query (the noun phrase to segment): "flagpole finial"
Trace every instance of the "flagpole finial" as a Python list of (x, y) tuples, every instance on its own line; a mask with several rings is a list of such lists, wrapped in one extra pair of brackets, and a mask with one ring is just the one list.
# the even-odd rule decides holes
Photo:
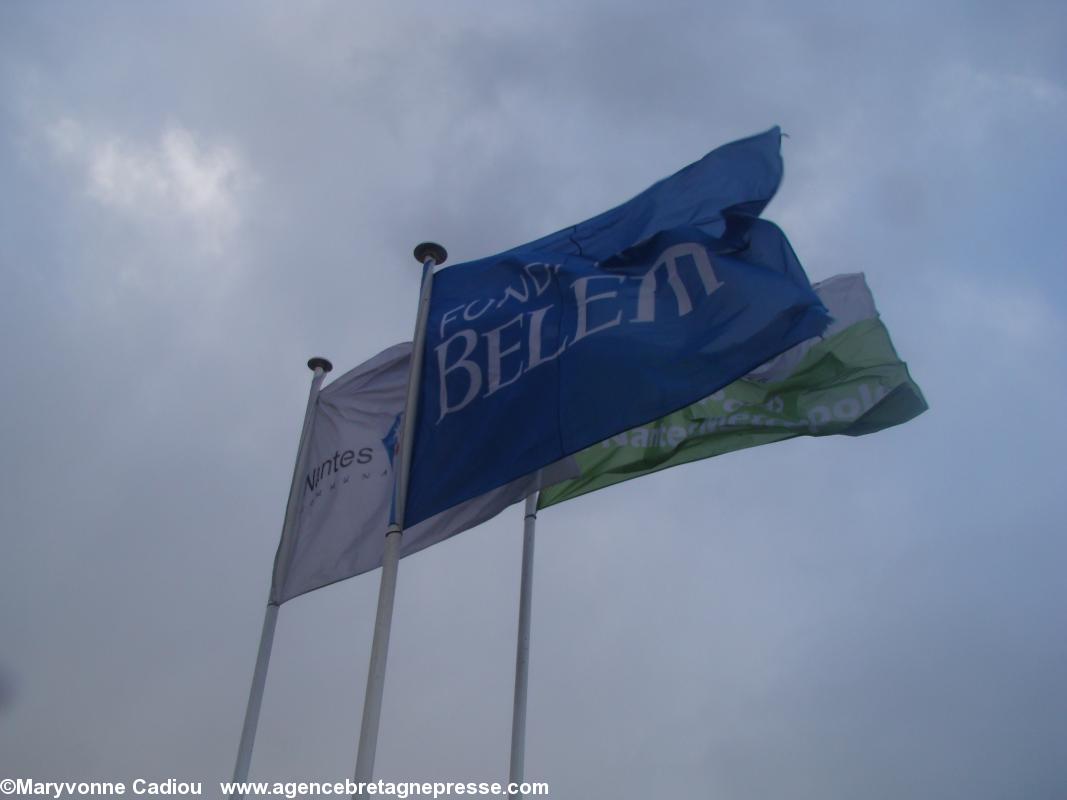
[(322, 369), (324, 373), (329, 373), (333, 367), (332, 363), (327, 359), (320, 357), (314, 357), (309, 359), (307, 363), (308, 368), (312, 370)]
[(447, 259), (447, 252), (444, 247), (439, 244), (432, 242), (423, 242), (416, 246), (414, 250), (414, 258), (421, 264), (425, 263), (427, 258), (432, 258), (436, 265), (442, 265)]

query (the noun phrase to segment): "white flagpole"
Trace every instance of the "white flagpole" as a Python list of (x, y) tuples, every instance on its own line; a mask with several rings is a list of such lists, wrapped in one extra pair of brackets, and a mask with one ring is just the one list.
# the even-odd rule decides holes
[[(234, 783), (247, 781), (277, 620), (278, 606), (268, 600), (259, 645), (233, 777)], [(306, 470), (308, 436), (319, 390), (325, 375), (332, 370), (332, 364), (324, 358), (315, 357), (308, 361), (308, 367), (313, 370), (313, 374), (284, 521), (280, 546), (284, 547), (292, 542), (293, 529), (299, 514), (301, 477)], [(244, 796), (236, 791), (230, 795), (232, 800), (239, 800)], [(288, 561), (288, 553), (280, 553), (283, 563)]]
[(425, 242), (415, 247), (414, 256), (424, 266), (413, 346), (413, 350), (400, 443), (400, 452), (396, 465), (396, 481), (394, 485), (395, 515), (386, 535), (379, 595), (357, 754), (355, 776), (356, 782), (367, 782), (372, 777), (376, 752), (384, 687), (386, 665), (396, 587), (400, 547), (404, 524), (413, 440), (415, 429), (424, 350), (434, 271), (434, 267), (445, 262), (448, 253), (438, 244)]
[[(534, 492), (526, 498), (525, 507), (518, 629), (516, 653), (515, 678), (510, 758), (509, 783), (521, 784), (524, 777), (524, 767), (531, 621), (533, 564), (538, 493)], [(525, 796), (516, 792), (508, 797), (520, 798)]]

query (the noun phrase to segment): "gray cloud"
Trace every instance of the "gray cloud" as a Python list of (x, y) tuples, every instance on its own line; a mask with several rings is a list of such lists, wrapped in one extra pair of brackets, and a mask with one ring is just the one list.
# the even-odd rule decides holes
[[(308, 380), (302, 361), (321, 352), (343, 370), (410, 334), (418, 275), (409, 250), (421, 238), (440, 238), (458, 262), (504, 248), (603, 210), (724, 141), (782, 123), (787, 180), (767, 213), (786, 229), (813, 278), (864, 269), (897, 347), (927, 394), (932, 410), (904, 427), (860, 439), (793, 441), (696, 464), (573, 501), (541, 514), (537, 556), (527, 773), (552, 782), (554, 796), (881, 797), (1056, 797), (1067, 782), (1062, 501), (1064, 280), (1062, 226), (1067, 77), (1064, 12), (1058, 4), (910, 4), (864, 8), (828, 4), (499, 6), (243, 5), (9, 4), (0, 9), (0, 239), (0, 346), (5, 382), (0, 603), (0, 774), (103, 779), (139, 775), (225, 779), (232, 764)], [(519, 510), (402, 562), (379, 760), (383, 777), (496, 779), (506, 773), (521, 518)], [(295, 600), (282, 610), (252, 774), (266, 778), (344, 778), (353, 764), (378, 578), (370, 574)]]

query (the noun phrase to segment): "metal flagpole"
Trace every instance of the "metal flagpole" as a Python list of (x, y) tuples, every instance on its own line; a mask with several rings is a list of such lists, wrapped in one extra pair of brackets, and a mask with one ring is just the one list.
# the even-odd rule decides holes
[[(524, 777), (525, 741), (529, 664), (534, 548), (538, 493), (534, 492), (526, 498), (525, 507), (518, 629), (516, 653), (515, 680), (510, 758), (509, 783), (521, 784)], [(513, 792), (509, 797), (520, 798), (525, 795)]]
[[(233, 777), (234, 783), (247, 781), (277, 620), (278, 606), (268, 600), (259, 645)], [(313, 375), (294, 470), (281, 536), (281, 546), (291, 545), (293, 531), (299, 512), (299, 505), (301, 477), (306, 470), (308, 437), (316, 401), (324, 376), (332, 370), (332, 365), (327, 359), (316, 357), (308, 360), (308, 367), (313, 370)], [(229, 796), (234, 800), (239, 800), (243, 795), (236, 791)], [(287, 562), (289, 553), (280, 553), (280, 557)]]
[(411, 454), (413, 446), (426, 331), (435, 266), (445, 262), (447, 254), (443, 246), (425, 241), (414, 249), (414, 256), (423, 266), (423, 272), (400, 444), (401, 451), (396, 466), (397, 472), (394, 486), (395, 514), (386, 534), (382, 571), (358, 747), (355, 775), (356, 782), (366, 782), (372, 777), (376, 751), (384, 687), (385, 673), (397, 577), (400, 547), (404, 525)]

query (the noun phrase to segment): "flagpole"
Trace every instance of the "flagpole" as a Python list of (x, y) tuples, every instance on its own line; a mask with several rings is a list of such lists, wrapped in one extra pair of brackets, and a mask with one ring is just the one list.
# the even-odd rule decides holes
[[(246, 711), (235, 766), (233, 779), (234, 783), (246, 781), (248, 776), (278, 615), (278, 606), (268, 598)], [(300, 481), (304, 471), (309, 434), (316, 401), (324, 376), (332, 370), (332, 364), (325, 358), (315, 357), (306, 362), (313, 373), (294, 469), (281, 537), (281, 547), (292, 541), (292, 531), (299, 513)], [(231, 795), (232, 800), (239, 800), (243, 795), (235, 790)], [(287, 561), (288, 553), (279, 555)]]
[(395, 514), (386, 534), (378, 602), (357, 754), (355, 777), (357, 782), (369, 781), (373, 773), (384, 689), (385, 673), (392, 619), (401, 542), (405, 518), (408, 483), (416, 422), (426, 332), (435, 266), (445, 262), (447, 254), (443, 246), (425, 241), (414, 249), (414, 256), (423, 266), (423, 271), (400, 444), (400, 453), (396, 464), (397, 478), (394, 486)]
[[(516, 651), (515, 678), (509, 776), (509, 783), (520, 784), (524, 777), (524, 768), (531, 620), (533, 565), (538, 493), (534, 492), (526, 498), (525, 506), (518, 629)], [(513, 792), (509, 797), (520, 798), (525, 795)]]

